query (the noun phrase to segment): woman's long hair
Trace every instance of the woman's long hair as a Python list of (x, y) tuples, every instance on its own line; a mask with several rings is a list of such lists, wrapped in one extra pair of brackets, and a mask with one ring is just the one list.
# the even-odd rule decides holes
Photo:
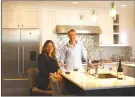
[(47, 47), (48, 43), (52, 43), (54, 49), (51, 55), (52, 55), (52, 58), (56, 59), (56, 49), (54, 44), (52, 40), (47, 40), (44, 44), (42, 48), (41, 53), (45, 55), (46, 56), (48, 56), (48, 54), (45, 48)]

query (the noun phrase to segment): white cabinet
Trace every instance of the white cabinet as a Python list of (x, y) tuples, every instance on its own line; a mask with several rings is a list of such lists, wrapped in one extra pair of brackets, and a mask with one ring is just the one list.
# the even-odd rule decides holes
[(89, 11), (74, 10), (59, 10), (57, 11), (56, 12), (56, 25), (88, 25), (86, 26), (90, 25), (93, 25), (92, 20), (92, 13)]
[(120, 29), (119, 27), (120, 33), (120, 39), (119, 40), (120, 44), (124, 45), (125, 46), (131, 46), (132, 44), (132, 40), (133, 42), (134, 36), (131, 34), (134, 33), (132, 30), (133, 29), (132, 24), (133, 24), (132, 21), (133, 23), (132, 19), (133, 21), (132, 17), (133, 19), (132, 15), (133, 13), (131, 11), (124, 8), (123, 9), (121, 8), (119, 12), (119, 25)]
[[(114, 31), (113, 26), (114, 28), (113, 23), (113, 21), (109, 13), (109, 9), (108, 11), (106, 10), (98, 10), (98, 20), (97, 24), (101, 27), (102, 33), (101, 35), (100, 33), (100, 39), (99, 37), (100, 42), (100, 46), (131, 46), (135, 43), (133, 42), (134, 36), (134, 21), (133, 23), (134, 19), (134, 16), (132, 11), (131, 10), (131, 9), (122, 8), (118, 10), (117, 13), (119, 17), (119, 23), (115, 25), (119, 25), (119, 29), (118, 27), (119, 30), (113, 33), (113, 29)], [(118, 36), (118, 40), (117, 44), (114, 44), (114, 35), (117, 36)]]
[(38, 16), (39, 18), (39, 13), (38, 9), (28, 8), (21, 8), (19, 11), (19, 20), (20, 24), (19, 25), (24, 28), (38, 28), (39, 26), (39, 21)]
[(69, 17), (69, 25), (83, 25), (83, 12), (81, 11), (69, 11), (68, 15)]
[(14, 8), (13, 9), (9, 9), (5, 8), (6, 9), (2, 9), (2, 28), (17, 28), (18, 26), (18, 22), (19, 24), (18, 19), (18, 10)]
[(84, 16), (84, 25), (89, 26), (93, 25), (92, 18), (92, 12), (90, 11), (85, 11), (83, 12)]
[(57, 36), (57, 34), (55, 30), (56, 30), (56, 24), (54, 23), (56, 23), (55, 19), (56, 21), (55, 17), (56, 19), (55, 14), (56, 16), (55, 11), (49, 10), (47, 10), (43, 9), (42, 11), (41, 9), (40, 16), (40, 30), (42, 35), (41, 36), (41, 44), (40, 49), (41, 49), (43, 45), (46, 40), (50, 40), (50, 39), (54, 41), (54, 43)]
[[(89, 26), (96, 26), (97, 25), (98, 17), (97, 20), (93, 20), (92, 18), (93, 14), (93, 11), (91, 10), (87, 11), (84, 11), (84, 25)], [(97, 10), (95, 11), (97, 18), (98, 16), (98, 11)]]
[(39, 27), (38, 16), (38, 11), (37, 9), (29, 8), (19, 8), (21, 7), (14, 8), (10, 8), (6, 7), (8, 8), (3, 8), (2, 11), (2, 28), (18, 28), (16, 27), (23, 28), (37, 28)]
[(128, 21), (128, 17), (129, 13), (128, 15), (126, 11), (123, 12), (123, 10), (120, 10), (119, 15), (120, 19), (119, 17), (120, 23), (119, 21), (120, 31), (120, 39), (119, 40), (120, 44), (122, 44), (126, 46), (130, 44), (128, 42), (129, 38), (128, 40), (129, 36), (128, 36), (130, 32), (129, 32), (128, 28), (129, 24)]
[(110, 10), (98, 10), (98, 15), (97, 19), (98, 17), (97, 23), (98, 27), (99, 25), (102, 31), (102, 34), (100, 34), (99, 39), (100, 46), (111, 45), (112, 45), (113, 41), (112, 37), (113, 35), (113, 31), (112, 33), (113, 30), (112, 25), (113, 27), (113, 22), (110, 16), (109, 11)]
[(57, 25), (68, 25), (69, 23), (69, 16), (67, 12), (63, 10), (64, 11), (56, 11), (55, 17), (56, 16), (55, 18), (56, 24)]

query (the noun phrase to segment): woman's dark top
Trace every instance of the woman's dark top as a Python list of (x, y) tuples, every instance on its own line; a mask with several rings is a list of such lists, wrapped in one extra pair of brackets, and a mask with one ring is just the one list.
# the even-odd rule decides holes
[(59, 69), (58, 65), (57, 60), (50, 57), (46, 55), (40, 54), (38, 57), (38, 66), (39, 72), (37, 76), (36, 87), (41, 88), (39, 89), (44, 89), (48, 88), (49, 82), (49, 77), (50, 73), (54, 73), (55, 72)]

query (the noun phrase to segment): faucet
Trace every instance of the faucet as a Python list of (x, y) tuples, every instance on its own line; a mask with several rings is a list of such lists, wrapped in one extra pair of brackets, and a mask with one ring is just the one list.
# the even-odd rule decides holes
[(100, 61), (99, 59), (100, 66), (103, 66), (102, 69), (104, 69), (104, 64), (103, 63), (102, 56), (101, 49), (98, 45), (100, 56)]
[(87, 58), (87, 74), (90, 74), (90, 67), (89, 64), (90, 66), (89, 62), (89, 58)]
[[(98, 52), (99, 50), (99, 63), (96, 63), (101, 66), (102, 66), (103, 70), (104, 69), (104, 65), (102, 59), (102, 54), (101, 49), (99, 45), (100, 44), (96, 44), (95, 42), (94, 47), (95, 48), (96, 48)], [(91, 50), (90, 52), (88, 48), (87, 51), (87, 73), (89, 73), (90, 69), (90, 64), (93, 64), (89, 62), (91, 61), (89, 59), (93, 60), (92, 59), (92, 56), (90, 59), (90, 54)], [(96, 66), (95, 69), (95, 74), (98, 74), (98, 70), (99, 66)]]

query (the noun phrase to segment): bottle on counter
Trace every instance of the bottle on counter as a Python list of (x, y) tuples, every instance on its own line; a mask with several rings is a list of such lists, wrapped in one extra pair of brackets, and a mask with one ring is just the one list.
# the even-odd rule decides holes
[(121, 62), (121, 59), (119, 59), (119, 62), (117, 72), (117, 78), (119, 79), (123, 79), (123, 70)]
[(123, 56), (120, 56), (121, 62), (125, 61), (124, 60)]

